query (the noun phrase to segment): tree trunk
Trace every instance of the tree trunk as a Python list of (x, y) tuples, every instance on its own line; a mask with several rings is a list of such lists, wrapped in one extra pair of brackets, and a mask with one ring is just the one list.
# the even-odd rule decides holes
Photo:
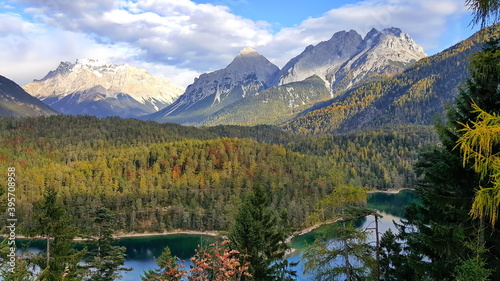
[(50, 264), (50, 236), (47, 236), (46, 239), (46, 267), (48, 268)]

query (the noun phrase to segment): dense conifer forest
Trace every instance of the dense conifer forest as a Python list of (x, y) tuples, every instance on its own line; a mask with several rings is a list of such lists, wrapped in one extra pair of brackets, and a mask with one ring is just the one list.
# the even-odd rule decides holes
[(270, 193), (273, 207), (281, 212), (293, 228), (301, 228), (316, 202), (339, 184), (352, 184), (377, 189), (412, 187), (416, 179), (412, 166), (416, 160), (418, 150), (437, 140), (429, 127), (410, 127), (388, 128), (331, 136), (303, 137), (284, 132), (272, 126), (245, 127), (237, 126), (224, 126), (197, 128), (128, 119), (81, 116), (53, 116), (47, 117), (19, 119), (5, 118), (1, 120), (1, 138), (0, 163), (2, 169), (14, 165), (18, 174), (18, 213), (23, 222), (29, 225), (34, 203), (42, 199), (45, 189), (52, 187), (58, 192), (58, 197), (78, 227), (84, 230), (89, 224), (91, 210), (106, 206), (116, 217), (116, 229), (122, 232), (160, 232), (178, 229), (197, 230), (226, 230), (243, 198), (255, 186), (264, 186)]

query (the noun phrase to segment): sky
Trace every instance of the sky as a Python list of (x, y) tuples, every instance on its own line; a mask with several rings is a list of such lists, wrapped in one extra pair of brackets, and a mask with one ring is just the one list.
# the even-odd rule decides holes
[(226, 67), (243, 47), (252, 47), (280, 68), (303, 51), (305, 47), (330, 39), (335, 32), (354, 29), (363, 36), (373, 28), (382, 29), (392, 27), (400, 28), (422, 46), (428, 55), (435, 54), (472, 35), (479, 27), (469, 25), (472, 17), (463, 0), (301, 0), (296, 1), (268, 0), (91, 0), (84, 1), (65, 0), (0, 0), (0, 74), (22, 85), (43, 77), (58, 66), (61, 61), (75, 62), (78, 58), (93, 58), (116, 64), (125, 63), (148, 70), (153, 76), (164, 75), (176, 84), (185, 87), (201, 74)]

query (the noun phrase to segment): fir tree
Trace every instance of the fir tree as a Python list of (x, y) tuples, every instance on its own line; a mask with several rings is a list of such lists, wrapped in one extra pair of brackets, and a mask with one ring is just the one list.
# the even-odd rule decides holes
[[(229, 233), (229, 238), (233, 243), (232, 247), (239, 251), (243, 256), (247, 256), (245, 262), (249, 262), (249, 272), (252, 276), (253, 280), (265, 281), (270, 280), (289, 280), (295, 276), (295, 272), (285, 269), (288, 264), (283, 258), (289, 247), (285, 242), (286, 234), (281, 222), (279, 221), (276, 213), (272, 210), (269, 198), (264, 188), (256, 186), (251, 194), (247, 196), (235, 218), (235, 222), (232, 226)], [(243, 280), (247, 280), (251, 277), (244, 276)]]
[(171, 252), (168, 246), (164, 248), (164, 249), (160, 257), (156, 261), (158, 268), (149, 270), (144, 272), (144, 276), (141, 276), (141, 280), (146, 281), (155, 281), (159, 280), (170, 281), (178, 281), (182, 279), (187, 273), (182, 267), (182, 265), (179, 265), (179, 260), (176, 256), (172, 256)]
[(31, 236), (42, 236), (46, 241), (46, 246), (45, 251), (38, 255), (35, 255), (30, 258), (32, 262), (42, 269), (37, 280), (46, 281), (59, 281), (64, 277), (65, 281), (74, 280), (81, 280), (81, 271), (78, 265), (86, 251), (76, 251), (73, 246), (72, 240), (76, 235), (76, 228), (70, 224), (64, 207), (57, 199), (57, 193), (54, 188), (49, 187), (45, 191), (43, 199), (34, 206), (33, 223), (28, 231)]
[(91, 240), (87, 243), (90, 249), (88, 254), (90, 257), (86, 267), (90, 269), (88, 272), (88, 280), (103, 281), (113, 281), (121, 278), (120, 271), (130, 271), (131, 269), (123, 267), (125, 260), (125, 247), (115, 246), (112, 244), (117, 240), (113, 237), (115, 217), (114, 217), (107, 208), (102, 207), (92, 212), (92, 235)]

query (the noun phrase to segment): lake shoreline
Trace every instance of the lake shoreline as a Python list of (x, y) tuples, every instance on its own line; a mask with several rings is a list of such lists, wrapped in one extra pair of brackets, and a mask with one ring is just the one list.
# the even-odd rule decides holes
[(175, 231), (161, 232), (157, 232), (135, 233), (120, 233), (112, 236), (117, 239), (128, 238), (149, 237), (161, 236), (182, 235), (191, 235), (196, 236), (194, 235), (215, 237), (221, 234), (217, 231), (200, 231), (178, 230), (173, 230)]
[(397, 189), (379, 190), (371, 190), (366, 193), (370, 194), (377, 193), (394, 194), (397, 194), (401, 192), (401, 191), (408, 190), (416, 190), (413, 188), (399, 188)]
[[(134, 238), (157, 237), (161, 236), (184, 235), (193, 235), (216, 237), (222, 233), (219, 231), (203, 231), (181, 230), (172, 230), (174, 231), (160, 232), (150, 232), (138, 233), (134, 232), (128, 233), (123, 233), (119, 232), (112, 236), (117, 239), (128, 238)], [(319, 223), (309, 227), (302, 229), (296, 231), (285, 239), (286, 244), (290, 244), (295, 237), (307, 234), (312, 232), (321, 226), (334, 223), (341, 220), (336, 220), (327, 222)], [(397, 194), (405, 190), (415, 190), (412, 188), (398, 188), (400, 189), (376, 190), (371, 190), (366, 193), (370, 194), (377, 193), (393, 194)], [(45, 239), (42, 237), (28, 237), (21, 235), (16, 235), (16, 238), (23, 239)], [(75, 241), (86, 241), (90, 238), (79, 238), (72, 239)], [(6, 238), (6, 235), (0, 235), (1, 238)]]
[[(306, 228), (295, 232), (284, 241), (289, 244), (294, 239), (292, 238), (310, 233), (319, 228), (322, 226), (330, 224), (341, 221), (341, 219), (337, 219), (337, 220), (330, 221), (316, 224), (312, 226)], [(378, 190), (371, 190), (366, 193), (371, 194), (378, 193), (391, 194), (398, 194), (402, 191), (407, 190), (416, 190), (413, 188), (397, 188), (399, 189)]]

